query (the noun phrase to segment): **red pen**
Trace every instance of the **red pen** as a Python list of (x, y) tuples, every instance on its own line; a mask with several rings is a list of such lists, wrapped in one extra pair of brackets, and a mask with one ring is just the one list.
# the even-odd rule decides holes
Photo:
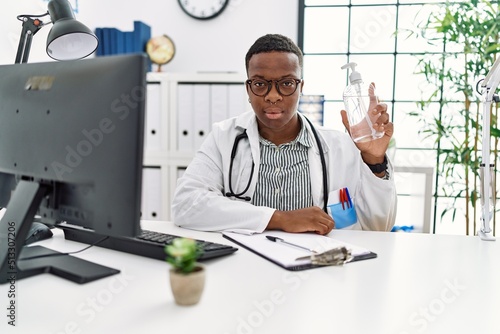
[(339, 191), (339, 195), (340, 201), (342, 205), (343, 210), (345, 210), (344, 201), (345, 201), (344, 196), (344, 189), (340, 189)]

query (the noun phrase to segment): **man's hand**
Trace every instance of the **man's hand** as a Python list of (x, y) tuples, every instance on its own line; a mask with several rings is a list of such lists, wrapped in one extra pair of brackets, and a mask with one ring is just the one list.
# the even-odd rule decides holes
[(334, 228), (335, 224), (332, 218), (319, 207), (314, 206), (302, 209), (289, 211), (282, 211), (276, 210), (265, 230), (282, 230), (286, 232), (298, 233), (303, 232), (314, 232), (322, 235), (326, 235)]
[[(361, 142), (355, 143), (359, 150), (365, 163), (374, 164), (382, 163), (388, 147), (391, 138), (394, 132), (394, 128), (393, 123), (389, 121), (389, 116), (387, 112), (387, 105), (384, 103), (376, 103), (370, 99), (370, 106), (368, 112), (373, 124), (373, 128), (377, 131), (385, 133), (381, 138), (366, 142)], [(341, 113), (342, 121), (347, 131), (350, 133), (350, 129), (346, 111), (342, 109)], [(376, 86), (373, 82), (372, 86)]]

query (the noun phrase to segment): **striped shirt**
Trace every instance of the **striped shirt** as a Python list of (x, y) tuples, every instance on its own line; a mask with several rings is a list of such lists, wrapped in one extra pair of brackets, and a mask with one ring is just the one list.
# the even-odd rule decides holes
[(259, 206), (265, 206), (284, 211), (294, 210), (312, 206), (312, 200), (310, 178), (310, 170), (308, 160), (308, 148), (313, 146), (304, 125), (302, 123), (302, 127), (297, 137), (292, 142), (283, 144), (278, 146), (260, 136), (260, 165), (258, 179), (252, 200), (252, 204)]

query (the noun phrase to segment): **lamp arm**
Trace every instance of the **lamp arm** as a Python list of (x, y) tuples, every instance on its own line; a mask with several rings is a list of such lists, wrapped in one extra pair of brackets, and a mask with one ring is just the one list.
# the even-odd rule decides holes
[(491, 233), (490, 221), (494, 213), (490, 207), (490, 196), (496, 196), (493, 192), (491, 184), (492, 175), (491, 174), (491, 170), (494, 165), (490, 161), (490, 152), (491, 154), (490, 145), (490, 113), (491, 101), (484, 101), (483, 108), (483, 124), (482, 147), (482, 153), (481, 174), (480, 187), (481, 195), (480, 193), (482, 210), (481, 219), (481, 226), (478, 235), (484, 240), (493, 240), (495, 239), (488, 235)]
[(490, 129), (491, 123), (490, 116), (490, 112), (492, 101), (495, 101), (499, 98), (494, 94), (500, 83), (500, 58), (497, 58), (494, 64), (481, 85), (485, 90), (483, 93), (483, 114), (482, 149), (481, 177), (480, 184), (480, 192), (482, 212), (481, 217), (481, 226), (478, 234), (482, 240), (486, 240), (491, 241), (496, 239), (491, 234), (490, 222), (494, 212), (490, 207), (490, 197), (492, 197), (494, 203), (496, 199), (496, 195), (492, 186), (492, 168), (495, 164), (490, 162), (490, 156), (491, 152), (490, 145), (491, 140)]
[(34, 34), (40, 30), (44, 25), (44, 24), (40, 19), (36, 18), (49, 15), (48, 12), (42, 15), (19, 15), (17, 18), (23, 22), (21, 34), (15, 61), (15, 63), (26, 63), (28, 59), (30, 51), (32, 39)]

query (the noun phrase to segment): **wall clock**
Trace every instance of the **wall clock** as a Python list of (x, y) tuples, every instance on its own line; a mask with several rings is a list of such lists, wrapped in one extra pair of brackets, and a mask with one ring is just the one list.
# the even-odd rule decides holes
[(212, 19), (219, 15), (227, 6), (230, 0), (178, 0), (178, 2), (184, 12), (188, 15), (196, 19), (205, 20)]

